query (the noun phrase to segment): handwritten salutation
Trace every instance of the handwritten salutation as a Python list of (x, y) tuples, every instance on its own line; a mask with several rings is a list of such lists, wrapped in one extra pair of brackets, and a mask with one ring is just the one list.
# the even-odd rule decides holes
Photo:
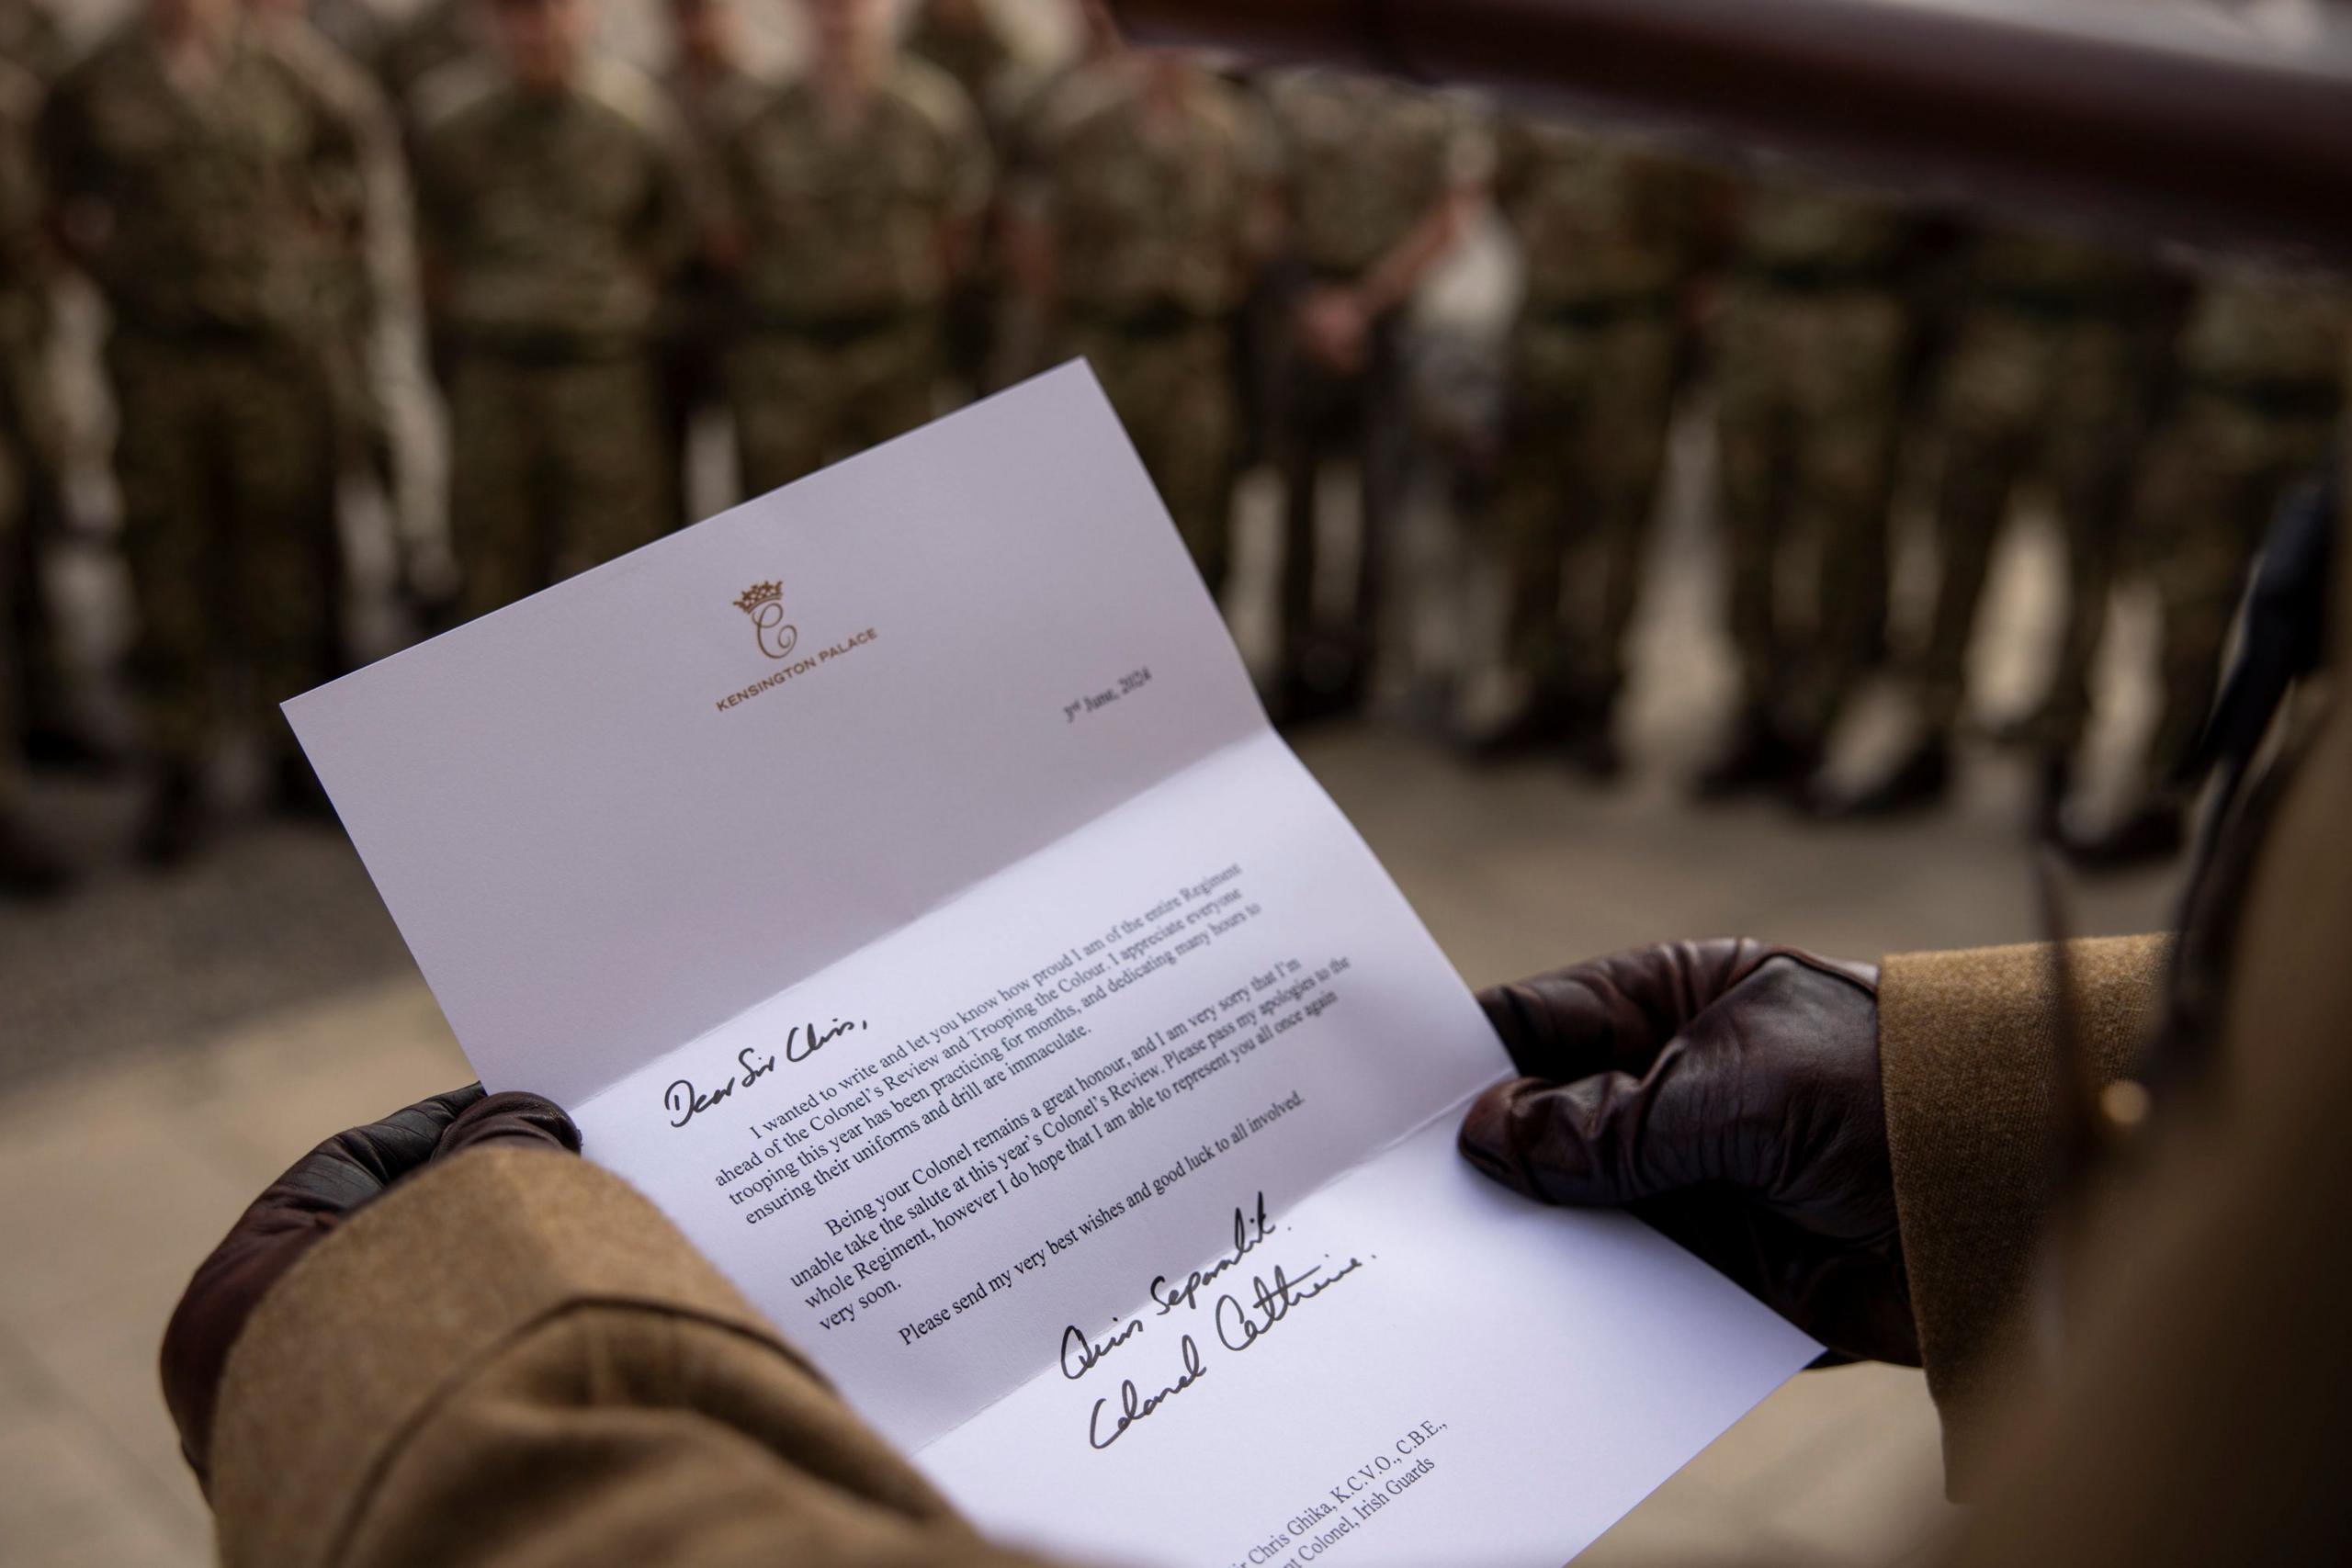
[[(737, 1071), (707, 1093), (684, 1077), (670, 1083), (664, 1090), (663, 1104), (673, 1128), (682, 1128), (699, 1114), (730, 1098), (739, 1089), (748, 1089), (778, 1068), (777, 1055), (762, 1055), (755, 1045), (737, 1052)], [(789, 1065), (803, 1062), (842, 1036), (868, 1028), (866, 1021), (836, 1021), (822, 1030), (813, 1022), (794, 1024), (787, 1030), (782, 1049), (782, 1061)]]

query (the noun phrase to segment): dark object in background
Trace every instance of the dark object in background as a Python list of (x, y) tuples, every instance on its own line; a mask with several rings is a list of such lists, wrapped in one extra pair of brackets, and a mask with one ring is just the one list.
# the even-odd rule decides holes
[(2161, 233), (2352, 262), (2352, 35), (2334, 24), (2294, 44), (2266, 39), (2217, 11), (2054, 1), (2015, 9), (1855, 0), (1115, 0), (1121, 20), (1138, 40), (1208, 44), (1266, 59), (1311, 59), (1432, 82), (1488, 86), (1518, 103), (1556, 105), (1725, 146), (1776, 145), (1866, 175), (1892, 175), (1923, 197), (1939, 191)]

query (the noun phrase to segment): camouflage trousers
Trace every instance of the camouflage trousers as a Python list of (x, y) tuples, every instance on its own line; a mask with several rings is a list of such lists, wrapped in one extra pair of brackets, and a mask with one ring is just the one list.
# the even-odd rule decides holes
[(192, 762), (233, 726), (253, 725), (281, 744), (288, 740), (275, 708), (336, 671), (341, 581), (334, 506), (334, 422), (325, 366), (316, 353), (255, 339), (175, 339), (123, 329), (109, 343), (107, 358), (119, 422), (114, 464), (122, 499), (122, 545), (136, 600), (139, 632), (130, 667), (144, 707), (148, 743), (161, 757)]
[(705, 413), (724, 406), (726, 400), (724, 345), (729, 334), (729, 312), (724, 297), (712, 281), (697, 277), (667, 303), (657, 345), (658, 376), (665, 467), (675, 524), (681, 527), (700, 520), (692, 511), (686, 470), (695, 425)]
[[(1891, 291), (1857, 288), (1800, 292), (1743, 282), (1726, 299), (1716, 341), (1721, 502), (1728, 569), (1729, 619), (1747, 704), (1798, 738), (1823, 736), (1857, 679), (1883, 643), (1887, 589), (1887, 515), (1898, 439), (1909, 334), (1907, 310)], [(1790, 563), (1808, 560), (1813, 568), (1798, 575)]]
[(1081, 355), (1089, 361), (1167, 505), (1213, 596), (1223, 592), (1231, 559), (1229, 503), (1237, 436), (1232, 336), (1227, 322), (1203, 321), (1164, 331), (1139, 333), (1074, 322), (1065, 332), (1065, 355)]
[(727, 375), (741, 454), (743, 489), (748, 495), (762, 495), (828, 465), (925, 423), (933, 417), (945, 360), (942, 321), (934, 312), (919, 312), (835, 341), (827, 334), (772, 328), (745, 333), (729, 354)]
[(1494, 509), (1508, 585), (1506, 658), (1543, 693), (1606, 704), (1623, 683), (1623, 645), (1636, 599), (1643, 552), (1665, 457), (1680, 349), (1679, 327), (1662, 300), (1657, 308), (1586, 322), (1523, 320), (1515, 334), (1508, 427)]
[(21, 558), (11, 519), (0, 516), (0, 817), (14, 809), (24, 788), (21, 714), (18, 702), (27, 655), (18, 617), (16, 575)]
[(465, 582), (464, 611), (469, 617), (486, 613), (651, 541), (668, 529), (673, 519), (652, 365), (648, 355), (555, 358), (519, 357), (473, 350), (458, 352), (450, 368), (450, 528)]
[(62, 520), (63, 422), (50, 385), (45, 343), (0, 341), (0, 469), (5, 469), (6, 501), (0, 501), (0, 803), (12, 793), (11, 776), (20, 769), (19, 743), (27, 727), (62, 722), (65, 683), (42, 584), (45, 547)]
[[(1278, 600), (1279, 630), (1286, 668), (1319, 686), (1334, 674), (1341, 684), (1368, 673), (1375, 656), (1385, 597), (1386, 557), (1412, 462), (1410, 412), (1397, 321), (1393, 316), (1374, 324), (1365, 364), (1354, 372), (1339, 372), (1313, 360), (1292, 341), (1282, 344), (1268, 384), (1273, 426), (1270, 441), (1284, 484), (1285, 510), (1282, 578)], [(1355, 460), (1359, 468), (1361, 502), (1355, 572), (1340, 625), (1324, 625), (1317, 614), (1319, 479), (1323, 464), (1333, 458)]]
[(2037, 725), (2037, 741), (2052, 750), (2072, 750), (2088, 724), (2090, 669), (2103, 631), (2132, 469), (2143, 428), (2146, 391), (2154, 369), (2151, 344), (2131, 324), (2094, 315), (2060, 316), (2001, 307), (1983, 307), (1964, 318), (1938, 389), (1936, 419), (1941, 451), (1936, 520), (1940, 571), (1933, 621), (1919, 669), (1925, 719), (1946, 731), (1956, 722), (1965, 696), (1965, 660), (1994, 546), (2018, 483), (2032, 476), (2047, 483), (2064, 536), (2068, 563), (2068, 621)]
[(2152, 444), (2143, 466), (2124, 564), (2146, 576), (2156, 591), (2162, 615), (2161, 710), (2149, 749), (2154, 768), (2167, 773), (2184, 761), (2201, 731), (2249, 566), (2278, 508), (2299, 483), (2316, 476), (2326, 459), (2337, 423), (2337, 388), (2316, 386), (2257, 396), (2244, 389), (2196, 388), (2188, 392)]

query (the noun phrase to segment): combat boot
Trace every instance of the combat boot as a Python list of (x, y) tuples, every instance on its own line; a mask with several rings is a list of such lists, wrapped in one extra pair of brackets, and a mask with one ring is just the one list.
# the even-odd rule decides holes
[(71, 866), (44, 836), (37, 833), (19, 811), (0, 808), (0, 897), (39, 899), (55, 897), (71, 886), (74, 876)]
[(1616, 743), (1611, 728), (1605, 721), (1585, 727), (1565, 743), (1562, 752), (1569, 767), (1593, 783), (1610, 783), (1621, 776), (1624, 765), (1623, 754)]
[(1792, 740), (1764, 709), (1752, 705), (1745, 707), (1735, 721), (1729, 744), (1701, 773), (1693, 783), (1693, 795), (1702, 803), (1727, 800), (1748, 793), (1776, 793), (1799, 786), (1813, 770), (1816, 749)]
[(2037, 785), (2030, 829), (2037, 840), (2064, 847), (2067, 835), (2065, 818), (2067, 803), (2071, 795), (2074, 777), (2071, 754), (2064, 750), (2050, 750), (2043, 755), (2037, 769)]
[(175, 761), (159, 768), (136, 837), (135, 850), (140, 862), (154, 869), (174, 869), (188, 862), (201, 847), (209, 827), (201, 775), (192, 764)]
[(1887, 818), (1927, 809), (1940, 804), (1949, 793), (1952, 770), (1950, 742), (1939, 734), (1922, 738), (1907, 754), (1876, 782), (1844, 798), (1826, 798), (1815, 804), (1814, 814), (1826, 821)]
[(2086, 836), (2066, 836), (2061, 840), (2069, 859), (2086, 872), (2106, 873), (2121, 872), (2171, 861), (2180, 853), (2186, 843), (2186, 808), (2177, 798), (2161, 796), (2147, 798), (2100, 833)]
[(273, 807), (279, 815), (300, 820), (334, 821), (336, 816), (323, 787), (304, 757), (296, 752), (277, 759), (273, 785)]
[(2007, 750), (2043, 750), (2059, 741), (2064, 727), (2053, 704), (2046, 700), (1988, 728), (1987, 736), (1996, 745)]
[(1572, 724), (1559, 749), (1569, 767), (1595, 784), (1614, 781), (1623, 771), (1623, 759), (1614, 739), (1614, 701), (1607, 697), (1594, 697), (1574, 704)]
[(1538, 688), (1498, 720), (1472, 732), (1464, 739), (1463, 749), (1472, 760), (1481, 762), (1503, 762), (1554, 750), (1566, 742), (1577, 727), (1578, 717), (1574, 705), (1557, 689)]
[(1366, 662), (1329, 642), (1311, 642), (1292, 654), (1275, 681), (1267, 704), (1274, 724), (1286, 730), (1303, 728), (1352, 715), (1362, 707), (1367, 686)]
[(79, 728), (67, 724), (58, 723), (28, 727), (23, 738), (20, 750), (27, 765), (43, 771), (105, 775), (116, 773), (128, 761), (120, 748), (107, 746)]

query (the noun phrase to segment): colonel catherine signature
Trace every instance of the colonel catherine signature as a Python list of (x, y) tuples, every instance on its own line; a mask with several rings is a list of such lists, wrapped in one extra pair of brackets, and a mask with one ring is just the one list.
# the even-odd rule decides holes
[[(1363, 1267), (1368, 1259), (1352, 1257), (1334, 1268), (1328, 1259), (1293, 1273), (1281, 1262), (1272, 1262), (1269, 1274), (1253, 1274), (1246, 1288), (1237, 1283), (1206, 1303), (1204, 1290), (1241, 1265), (1276, 1229), (1261, 1191), (1252, 1206), (1233, 1211), (1231, 1248), (1205, 1269), (1189, 1271), (1181, 1285), (1165, 1274), (1153, 1279), (1148, 1293), (1158, 1308), (1151, 1319), (1208, 1309), (1216, 1344), (1230, 1353), (1250, 1350), (1297, 1310)], [(1179, 1336), (1177, 1376), (1148, 1394), (1132, 1379), (1122, 1380), (1117, 1394), (1094, 1399), (1088, 1416), (1088, 1444), (1097, 1451), (1107, 1448), (1210, 1374), (1212, 1370), (1193, 1333)], [(1058, 1359), (1065, 1379), (1080, 1380), (1125, 1344), (1147, 1332), (1147, 1319), (1137, 1317), (1096, 1340), (1073, 1325), (1064, 1330)]]

